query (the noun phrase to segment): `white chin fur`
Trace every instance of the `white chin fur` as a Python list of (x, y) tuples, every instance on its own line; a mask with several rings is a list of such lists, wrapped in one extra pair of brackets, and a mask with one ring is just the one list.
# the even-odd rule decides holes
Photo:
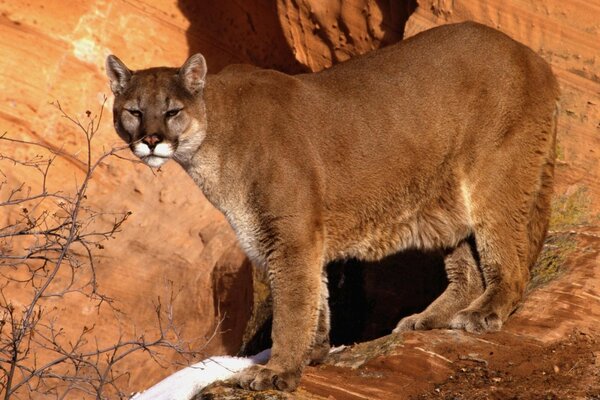
[(150, 167), (157, 168), (163, 165), (168, 159), (168, 158), (153, 156), (148, 156), (143, 158), (143, 160), (146, 164), (150, 166)]
[(136, 143), (133, 147), (133, 151), (135, 155), (142, 159), (146, 164), (152, 167), (157, 168), (164, 164), (165, 162), (173, 156), (174, 152), (172, 145), (169, 143), (158, 143), (152, 151), (147, 144), (143, 143)]
[(157, 156), (164, 157), (170, 157), (172, 156), (174, 152), (171, 144), (169, 143), (158, 143), (154, 149), (154, 150), (152, 154)]
[(151, 155), (151, 151), (147, 144), (143, 143), (139, 142), (141, 143), (135, 143), (133, 147), (133, 151), (135, 155), (141, 158), (147, 156)]

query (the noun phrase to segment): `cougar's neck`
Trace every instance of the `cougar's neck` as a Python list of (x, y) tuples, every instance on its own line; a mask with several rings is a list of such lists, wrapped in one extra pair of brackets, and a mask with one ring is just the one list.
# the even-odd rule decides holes
[(187, 164), (182, 164), (183, 167), (205, 194), (208, 200), (223, 211), (224, 204), (227, 197), (227, 192), (231, 191), (234, 184), (231, 179), (232, 171), (235, 171), (233, 152), (235, 146), (233, 132), (233, 115), (235, 111), (234, 97), (228, 95), (229, 90), (219, 77), (215, 75), (209, 75), (203, 91), (205, 119), (205, 136), (197, 151), (191, 158)]

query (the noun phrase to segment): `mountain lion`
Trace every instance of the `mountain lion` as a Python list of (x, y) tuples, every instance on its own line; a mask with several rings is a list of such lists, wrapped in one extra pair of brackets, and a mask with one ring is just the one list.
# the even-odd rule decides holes
[(321, 72), (291, 76), (276, 71), (234, 66), (209, 76), (203, 55), (193, 55), (179, 69), (162, 67), (131, 71), (114, 55), (107, 58), (107, 71), (114, 94), (114, 126), (133, 152), (151, 167), (158, 167), (171, 158), (178, 162), (201, 188), (207, 199), (227, 217), (248, 257), (268, 270), (273, 299), (272, 357), (265, 366), (252, 366), (237, 377), (242, 388), (295, 390), (305, 364), (322, 359), (329, 351), (329, 314), (325, 264), (350, 257), (372, 261), (407, 248), (444, 249), (449, 286), (425, 311), (400, 320), (395, 332), (446, 327), (476, 332), (498, 330), (523, 296), (531, 268), (540, 252), (547, 228), (554, 167), (558, 87), (549, 65), (532, 51), (496, 30), (471, 22), (437, 27), (389, 47), (361, 56)]

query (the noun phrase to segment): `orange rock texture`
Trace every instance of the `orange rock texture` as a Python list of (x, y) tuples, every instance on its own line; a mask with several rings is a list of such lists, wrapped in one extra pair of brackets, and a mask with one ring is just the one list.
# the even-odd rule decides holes
[[(208, 60), (209, 72), (215, 72), (232, 63), (250, 63), (291, 73), (317, 71), (440, 24), (473, 20), (495, 27), (531, 47), (553, 65), (563, 90), (559, 132), (559, 164), (557, 168), (557, 195), (574, 193), (583, 186), (591, 203), (590, 214), (600, 211), (600, 11), (599, 1), (445, 0), (396, 1), (392, 0), (279, 0), (275, 2), (222, 0), (155, 0), (63, 2), (34, 0), (19, 2), (0, 0), (0, 131), (12, 137), (42, 142), (77, 155), (84, 146), (83, 137), (48, 103), (58, 100), (71, 114), (84, 118), (86, 109), (97, 113), (105, 96), (111, 97), (103, 65), (107, 54), (116, 54), (133, 69), (159, 65), (180, 65), (191, 53), (202, 52)], [(112, 159), (98, 170), (90, 189), (90, 204), (107, 212), (133, 212), (116, 239), (107, 243), (98, 258), (97, 271), (100, 288), (118, 301), (119, 308), (129, 317), (124, 325), (151, 334), (154, 326), (154, 304), (158, 296), (165, 299), (173, 287), (177, 295), (173, 301), (174, 319), (184, 337), (201, 346), (216, 328), (219, 332), (207, 345), (204, 355), (237, 352), (252, 306), (251, 269), (224, 217), (209, 204), (183, 171), (174, 162), (157, 171), (119, 159)], [(119, 334), (112, 315), (97, 315), (94, 308), (77, 300), (58, 305), (66, 329), (75, 332), (95, 322), (98, 336), (110, 341)], [(594, 304), (590, 312), (573, 311), (588, 329), (597, 329), (599, 289), (598, 259), (585, 260), (592, 273), (575, 275), (588, 286), (570, 287), (565, 303), (582, 296)], [(145, 357), (138, 357), (120, 368), (131, 372), (127, 388), (132, 391), (142, 389), (175, 370), (175, 366), (164, 369)], [(58, 162), (49, 183), (54, 188), (71, 189), (82, 172), (81, 162), (74, 159)], [(96, 144), (97, 152), (121, 143), (112, 128), (109, 99)], [(2, 171), (10, 185), (40, 183), (23, 171), (2, 165)], [(36, 152), (26, 147), (0, 143), (0, 153), (29, 158)], [(309, 371), (307, 384), (326, 397), (327, 393), (317, 372)], [(342, 395), (338, 398), (381, 398), (376, 390), (358, 389), (356, 396)], [(544, 326), (552, 326), (572, 313), (549, 315)], [(540, 291), (531, 298), (536, 305), (549, 302)], [(535, 308), (525, 307), (522, 314), (535, 320)], [(0, 225), (7, 224), (13, 216), (0, 212)], [(421, 346), (410, 355), (431, 356)], [(597, 249), (598, 240), (585, 243)], [(510, 330), (520, 332), (513, 322)]]

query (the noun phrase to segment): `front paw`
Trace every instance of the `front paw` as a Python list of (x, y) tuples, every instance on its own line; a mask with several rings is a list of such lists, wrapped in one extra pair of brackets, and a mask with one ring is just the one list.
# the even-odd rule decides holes
[(300, 380), (300, 371), (296, 372), (284, 371), (283, 369), (270, 367), (271, 366), (254, 365), (240, 372), (236, 378), (240, 386), (245, 389), (258, 391), (263, 390), (274, 389), (284, 391), (292, 391), (296, 389)]
[(457, 313), (453, 318), (450, 324), (453, 329), (463, 329), (468, 332), (476, 333), (480, 333), (500, 330), (502, 326), (502, 321), (496, 312), (490, 311), (465, 309)]
[(393, 331), (393, 333), (400, 333), (409, 331), (418, 330), (429, 329), (422, 325), (422, 318), (421, 314), (414, 314), (404, 318), (398, 323), (396, 328)]
[(429, 313), (425, 311), (425, 312), (414, 314), (406, 317), (401, 320), (393, 331), (395, 333), (400, 333), (409, 331), (439, 329), (448, 328), (448, 323), (444, 319), (432, 313)]

